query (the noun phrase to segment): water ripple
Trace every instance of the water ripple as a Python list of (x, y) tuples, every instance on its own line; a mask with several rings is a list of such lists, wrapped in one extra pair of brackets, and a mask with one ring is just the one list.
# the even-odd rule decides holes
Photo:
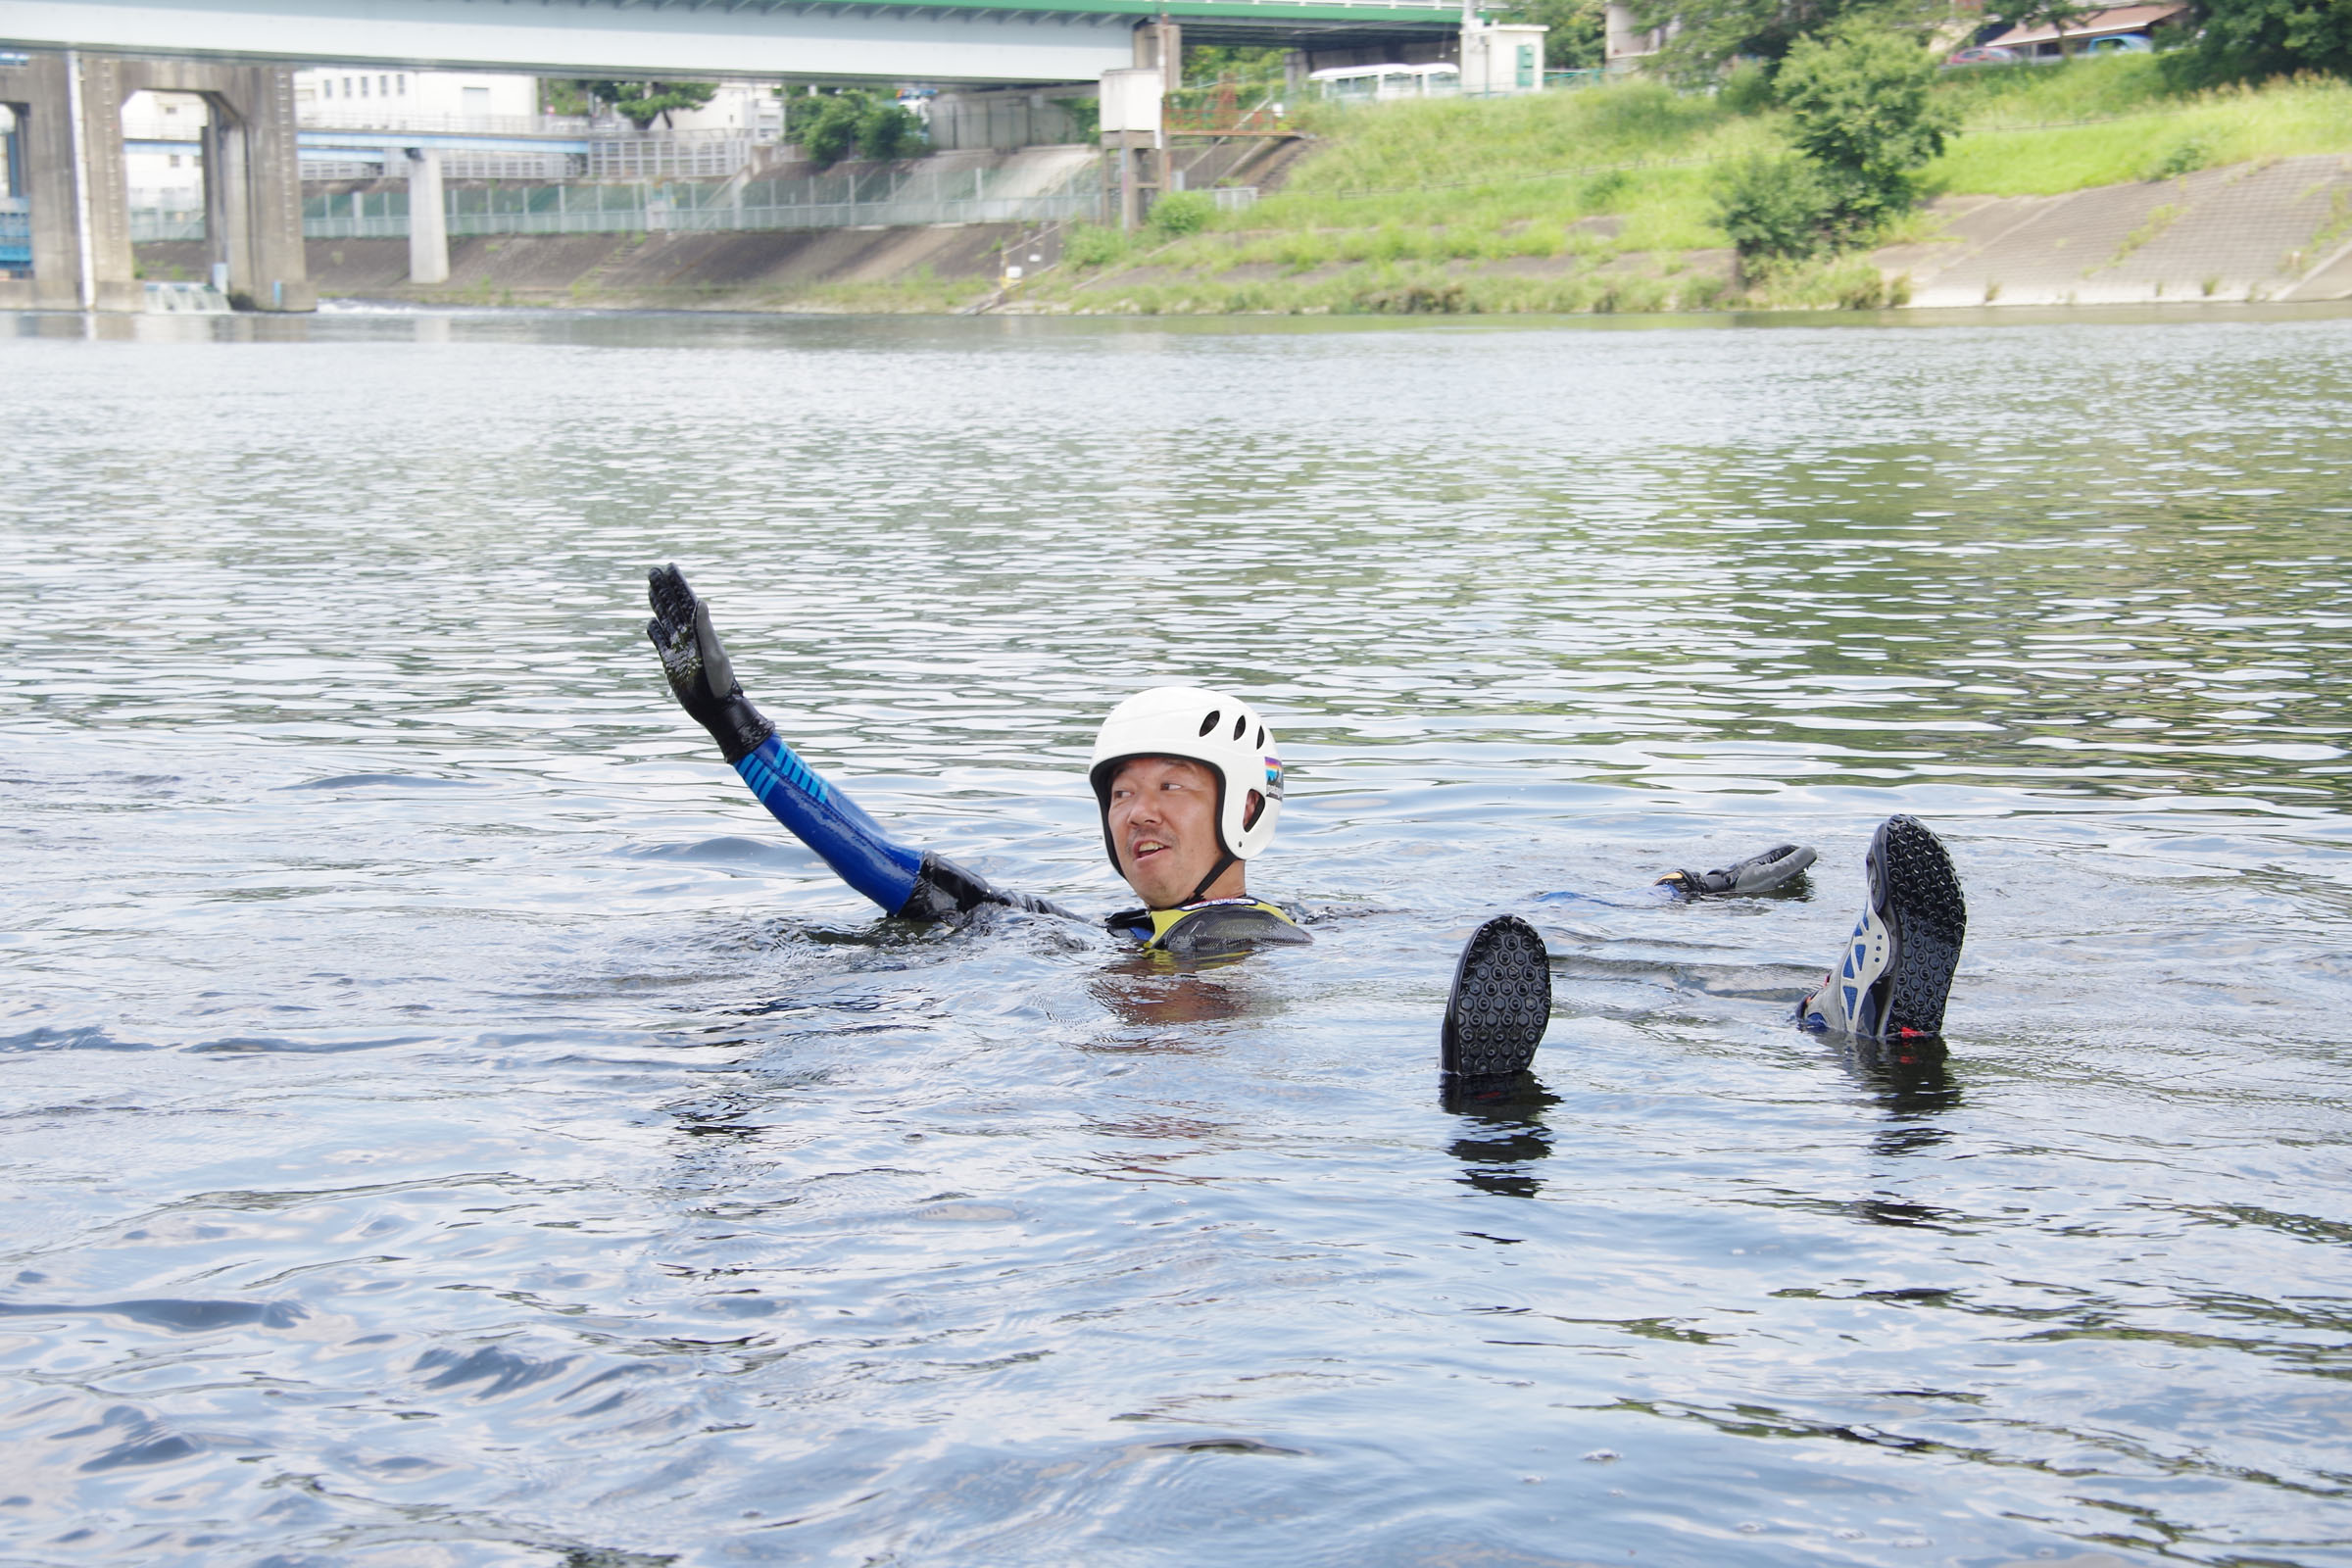
[[(1376, 329), (341, 313), (308, 321), (5, 319), (0, 814), (12, 898), (0, 944), (7, 1236), (0, 1244), (0, 1552), (21, 1561), (444, 1563), (1024, 1562), (2352, 1563), (2345, 1006), (2352, 994), (2352, 321), (2334, 318), (1919, 328)], [(1081, 773), (1099, 713), (1141, 683), (1175, 676), (1246, 688), (1278, 725), (1297, 785), (1255, 885), (1306, 911), (1317, 945), (1185, 973), (1054, 921), (1011, 915), (953, 933), (881, 922), (764, 818), (665, 695), (643, 639), (643, 569), (674, 559), (712, 601), (746, 685), (803, 751), (908, 838), (1084, 909), (1115, 901)], [(1973, 916), (1944, 1054), (1842, 1050), (1790, 1031), (1785, 1011), (1848, 927), (1871, 826), (1904, 808), (1951, 843)], [(1535, 1084), (1513, 1098), (1439, 1102), (1432, 1026), (1462, 935), (1501, 907), (1544, 924), (1560, 1004)], [(1678, 905), (1648, 882), (1794, 838), (1823, 858), (1787, 899)]]

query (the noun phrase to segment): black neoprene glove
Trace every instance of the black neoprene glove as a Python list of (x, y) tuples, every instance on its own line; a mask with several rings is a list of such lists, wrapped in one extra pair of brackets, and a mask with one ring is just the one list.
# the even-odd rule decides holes
[(753, 707), (734, 677), (728, 658), (711, 622), (708, 607), (699, 600), (675, 564), (649, 570), (649, 597), (655, 618), (647, 624), (647, 633), (661, 657), (666, 680), (681, 707), (713, 737), (730, 765), (775, 734), (775, 728)]

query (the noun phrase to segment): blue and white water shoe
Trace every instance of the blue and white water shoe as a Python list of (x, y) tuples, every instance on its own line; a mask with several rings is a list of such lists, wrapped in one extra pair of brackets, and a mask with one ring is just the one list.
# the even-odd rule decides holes
[(1804, 1028), (1877, 1040), (1938, 1035), (1966, 928), (1966, 902), (1948, 854), (1931, 830), (1909, 815), (1895, 815), (1879, 827), (1865, 860), (1870, 897), (1838, 966), (1798, 1006), (1798, 1021)]

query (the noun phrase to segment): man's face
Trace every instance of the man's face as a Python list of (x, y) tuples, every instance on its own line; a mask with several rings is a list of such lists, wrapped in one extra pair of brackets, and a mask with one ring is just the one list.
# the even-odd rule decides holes
[[(1173, 759), (1140, 758), (1122, 764), (1110, 782), (1107, 820), (1120, 873), (1152, 908), (1172, 907), (1190, 896), (1220, 858), (1216, 820), (1217, 796), (1215, 775), (1200, 763)], [(1235, 879), (1240, 866), (1228, 870), (1227, 879)]]

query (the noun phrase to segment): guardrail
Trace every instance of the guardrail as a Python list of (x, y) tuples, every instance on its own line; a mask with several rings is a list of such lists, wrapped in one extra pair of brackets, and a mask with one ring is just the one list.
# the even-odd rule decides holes
[[(429, 115), (372, 112), (356, 105), (346, 111), (339, 103), (334, 108), (311, 103), (297, 107), (298, 129), (410, 131), (449, 134), (540, 135), (573, 138), (618, 132), (583, 116), (528, 115)], [(617, 129), (635, 133), (635, 127), (623, 122)]]
[[(446, 230), (454, 236), (755, 231), (839, 227), (1084, 220), (1101, 218), (1102, 200), (1096, 167), (1089, 162), (1083, 175), (1052, 190), (992, 194), (992, 172), (980, 170), (909, 175), (888, 171), (711, 185), (564, 185), (446, 192)], [(306, 200), (303, 229), (308, 240), (407, 238), (410, 227), (405, 190), (314, 195)], [(196, 210), (135, 209), (128, 215), (134, 243), (199, 240), (206, 234), (204, 214)]]
[(1098, 218), (1102, 201), (1097, 192), (1050, 196), (791, 204), (759, 207), (549, 214), (451, 214), (447, 221), (452, 235), (765, 231), (811, 228), (1047, 221)]

